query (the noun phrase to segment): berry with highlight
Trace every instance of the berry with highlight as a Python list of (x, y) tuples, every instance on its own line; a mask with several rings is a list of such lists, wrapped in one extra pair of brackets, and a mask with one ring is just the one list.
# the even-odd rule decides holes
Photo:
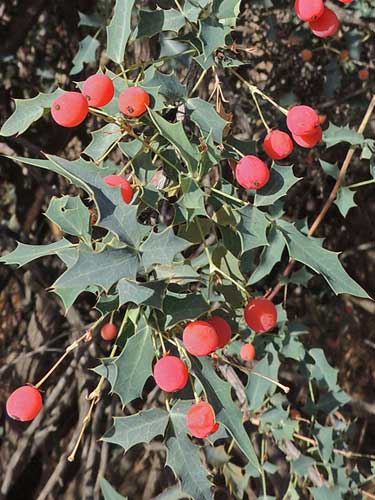
[(194, 404), (190, 407), (186, 414), (186, 424), (189, 431), (194, 437), (200, 438), (204, 438), (213, 433), (218, 429), (218, 423), (216, 423), (214, 410), (210, 404), (202, 401)]
[(196, 320), (187, 324), (183, 332), (183, 342), (186, 349), (189, 353), (198, 356), (204, 356), (209, 354), (215, 350), (218, 347), (219, 341), (218, 335), (213, 325), (206, 321)]
[(14, 391), (11, 394), (8, 398), (6, 404), (6, 410), (8, 415), (12, 418), (23, 422), (32, 420), (37, 416), (41, 409), (43, 403), (40, 391), (36, 388), (30, 385), (26, 385), (18, 388)]
[(143, 88), (139, 87), (129, 87), (120, 93), (118, 102), (120, 111), (127, 116), (132, 117), (138, 117), (145, 113), (150, 104), (150, 96)]
[(104, 340), (108, 341), (112, 340), (117, 336), (118, 330), (117, 326), (112, 323), (107, 323), (102, 326), (101, 331), (101, 336)]
[(270, 158), (276, 160), (280, 160), (285, 158), (291, 154), (293, 150), (293, 143), (289, 135), (283, 131), (277, 130), (271, 130), (267, 135), (264, 140), (263, 145), (264, 150)]
[(304, 135), (312, 133), (315, 129), (320, 126), (320, 122), (318, 113), (312, 108), (308, 106), (304, 105), (296, 105), (289, 109), (287, 117), (287, 125), (289, 130), (295, 135)]
[(119, 186), (121, 189), (121, 195), (125, 203), (129, 204), (133, 197), (134, 192), (132, 187), (128, 180), (118, 175), (112, 174), (103, 178), (103, 181), (109, 186), (114, 187)]
[(81, 93), (69, 91), (70, 92), (65, 92), (57, 97), (53, 102), (51, 108), (51, 115), (55, 122), (60, 125), (68, 128), (77, 126), (84, 121), (88, 113), (88, 102), (84, 96)]
[(112, 80), (107, 75), (100, 73), (90, 76), (83, 84), (82, 93), (87, 100), (89, 105), (94, 107), (98, 107), (103, 106), (107, 104), (112, 100), (114, 93), (114, 86)]
[(242, 346), (240, 350), (240, 355), (243, 360), (248, 361), (252, 361), (255, 359), (256, 353), (254, 345), (251, 343), (247, 343)]
[(316, 20), (309, 23), (310, 28), (315, 35), (320, 38), (325, 38), (336, 34), (339, 28), (340, 24), (339, 20), (336, 14), (329, 8), (325, 7), (323, 15)]
[(277, 319), (277, 311), (275, 305), (268, 299), (259, 297), (250, 300), (246, 306), (244, 312), (245, 321), (250, 328), (259, 333), (266, 332), (270, 330), (276, 325)]
[(323, 0), (295, 0), (295, 10), (297, 15), (301, 20), (311, 22), (309, 21), (314, 21), (318, 19), (323, 15), (324, 11), (324, 5)]
[(293, 135), (293, 138), (298, 145), (305, 148), (310, 148), (314, 147), (317, 143), (321, 141), (323, 134), (321, 127), (315, 129), (312, 133), (299, 136), (297, 135)]
[(268, 181), (270, 176), (270, 172), (266, 164), (262, 160), (255, 156), (251, 155), (247, 155), (242, 158), (236, 165), (235, 173), (236, 179), (239, 184), (246, 189), (259, 189), (265, 185)]
[(207, 324), (208, 323), (213, 326), (217, 334), (218, 338), (218, 344), (217, 348), (223, 348), (229, 341), (232, 335), (232, 330), (228, 322), (223, 318), (219, 316), (214, 316), (207, 320)]
[(174, 392), (184, 388), (188, 381), (188, 369), (186, 365), (179, 357), (167, 354), (157, 361), (154, 367), (153, 374), (156, 384), (163, 390), (167, 392)]

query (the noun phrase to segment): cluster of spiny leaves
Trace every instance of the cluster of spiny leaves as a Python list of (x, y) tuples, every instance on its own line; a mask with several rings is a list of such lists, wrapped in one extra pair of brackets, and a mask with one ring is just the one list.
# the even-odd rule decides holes
[[(207, 466), (222, 469), (229, 489), (240, 499), (249, 481), (266, 497), (272, 487), (267, 477), (276, 472), (278, 466), (268, 461), (264, 446), (271, 439), (290, 462), (289, 498), (305, 497), (338, 499), (347, 494), (360, 499), (359, 485), (364, 479), (356, 468), (347, 469), (345, 435), (349, 424), (331, 418), (331, 425), (325, 425), (326, 417), (350, 399), (337, 385), (337, 375), (320, 348), (306, 350), (299, 337), (308, 332), (299, 322), (290, 321), (281, 303), (277, 305), (277, 324), (274, 330), (256, 335), (243, 320), (243, 308), (251, 296), (260, 296), (272, 284), (266, 278), (285, 255), (301, 264), (298, 270), (284, 280), (306, 287), (313, 274), (321, 274), (335, 294), (347, 293), (361, 298), (369, 295), (347, 274), (336, 253), (325, 249), (322, 240), (309, 237), (307, 221), (292, 221), (284, 217), (283, 200), (289, 189), (299, 181), (291, 165), (272, 163), (268, 183), (256, 192), (240, 190), (229, 166), (245, 155), (261, 153), (255, 141), (238, 139), (230, 133), (229, 113), (237, 111), (224, 102), (218, 80), (210, 103), (194, 96), (189, 79), (197, 83), (201, 73), (223, 76), (247, 63), (229, 49), (234, 44), (231, 35), (239, 10), (239, 0), (186, 0), (169, 8), (142, 9), (132, 0), (117, 0), (106, 31), (108, 67), (100, 69), (114, 81), (115, 98), (99, 110), (90, 109), (103, 123), (78, 159), (71, 161), (50, 154), (43, 159), (11, 158), (17, 162), (57, 173), (85, 192), (85, 197), (65, 195), (51, 198), (46, 215), (66, 236), (45, 246), (20, 244), (1, 261), (20, 266), (43, 256), (56, 255), (67, 268), (52, 286), (67, 310), (84, 291), (97, 295), (96, 309), (105, 323), (113, 312), (116, 318), (123, 318), (115, 342), (117, 354), (102, 361), (95, 371), (107, 379), (115, 396), (125, 405), (142, 396), (145, 384), (151, 375), (155, 357), (162, 356), (163, 341), (170, 353), (182, 355), (192, 376), (190, 387), (166, 397), (166, 409), (152, 408), (135, 415), (117, 417), (103, 440), (123, 446), (124, 450), (162, 435), (168, 452), (167, 462), (181, 482), (180, 495), (200, 499), (212, 498), (213, 486)], [(186, 322), (210, 316), (213, 312), (229, 321), (235, 336), (215, 357), (188, 355), (182, 345), (181, 334)], [(23, 133), (50, 108), (62, 90), (16, 102), (15, 112), (2, 127), (1, 134), (7, 136)], [(203, 461), (201, 442), (190, 439), (184, 417), (195, 396), (211, 404), (220, 428), (203, 445), (207, 460)], [(280, 366), (286, 364), (304, 378), (310, 389), (300, 420), (291, 413), (291, 402), (277, 383)], [(151, 105), (143, 115), (133, 120), (120, 113), (117, 103), (119, 94), (135, 82), (151, 95)], [(331, 124), (322, 136), (327, 148), (344, 141), (363, 149), (363, 158), (372, 158), (375, 144), (351, 129)], [(127, 63), (127, 45), (148, 36), (160, 44), (159, 58), (152, 61)], [(75, 59), (73, 73), (79, 72), (98, 50), (100, 36), (86, 36)], [(106, 176), (126, 172), (136, 192), (131, 203), (124, 203), (120, 190), (104, 183)], [(222, 364), (241, 372), (245, 402), (232, 395), (230, 384), (219, 375)], [(249, 369), (238, 356), (243, 343), (250, 340), (255, 344), (258, 361)], [(342, 187), (336, 203), (344, 216), (353, 205), (352, 192)], [(100, 30), (102, 21), (99, 16), (81, 16), (81, 24)], [(199, 70), (188, 74), (185, 85), (172, 70), (187, 66)], [(242, 455), (242, 467), (232, 462), (228, 445)], [(124, 158), (119, 165), (109, 159), (113, 151), (120, 151)], [(335, 166), (322, 161), (322, 167), (332, 176), (338, 175)], [(104, 497), (111, 498), (111, 487), (103, 482)], [(311, 440), (296, 440), (296, 433)], [(279, 111), (275, 108), (275, 126)], [(245, 418), (253, 424), (244, 426)]]

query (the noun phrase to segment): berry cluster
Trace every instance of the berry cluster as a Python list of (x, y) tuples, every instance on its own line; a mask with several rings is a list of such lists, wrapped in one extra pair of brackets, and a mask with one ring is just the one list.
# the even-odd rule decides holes
[[(107, 75), (100, 73), (91, 76), (83, 83), (82, 92), (70, 91), (65, 92), (56, 98), (52, 103), (51, 112), (54, 121), (60, 125), (66, 127), (74, 127), (83, 122), (89, 111), (89, 106), (96, 107), (101, 107), (106, 105), (112, 100), (115, 91), (113, 81)], [(128, 117), (135, 118), (140, 116), (145, 113), (150, 104), (150, 95), (143, 89), (139, 87), (128, 87), (120, 93), (118, 100), (119, 110)]]
[[(323, 0), (295, 0), (295, 10), (298, 17), (303, 21), (308, 22), (313, 34), (320, 38), (325, 38), (336, 34), (339, 28), (340, 24), (339, 20), (335, 12), (325, 6)], [(352, 0), (338, 0), (344, 3), (351, 3)]]
[[(320, 124), (320, 118), (316, 111), (310, 107), (305, 105), (297, 105), (292, 107), (288, 110), (286, 122), (294, 140), (299, 146), (306, 148), (314, 147), (322, 138), (323, 133)], [(270, 176), (270, 172), (265, 162), (256, 156), (252, 155), (246, 155), (237, 164), (235, 170), (235, 176), (238, 183), (246, 189), (250, 189), (254, 190), (259, 189), (266, 185)], [(267, 134), (263, 143), (263, 149), (271, 159), (276, 160), (284, 159), (292, 153), (293, 149), (293, 141), (287, 133), (277, 129), (272, 129)]]

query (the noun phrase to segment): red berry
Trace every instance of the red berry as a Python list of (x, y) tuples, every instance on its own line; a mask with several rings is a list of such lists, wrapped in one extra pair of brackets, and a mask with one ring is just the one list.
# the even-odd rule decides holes
[(81, 93), (68, 91), (70, 92), (65, 92), (56, 98), (53, 102), (51, 108), (51, 113), (55, 122), (64, 127), (73, 127), (79, 125), (86, 117), (88, 113), (88, 103), (85, 97)]
[(325, 7), (323, 15), (318, 19), (309, 23), (310, 27), (312, 31), (317, 37), (324, 38), (334, 35), (338, 31), (340, 24), (339, 20), (336, 14), (329, 8)]
[(209, 403), (203, 401), (198, 403), (193, 404), (189, 409), (186, 414), (186, 424), (189, 431), (194, 437), (200, 438), (204, 438), (213, 433), (218, 429), (218, 423), (216, 423), (214, 411), (212, 407)]
[(118, 175), (112, 174), (103, 178), (103, 181), (108, 185), (112, 187), (121, 186), (121, 194), (123, 199), (125, 203), (129, 204), (131, 202), (134, 192), (132, 187), (128, 180)]
[(310, 61), (312, 59), (313, 55), (312, 51), (309, 49), (303, 49), (300, 54), (303, 61)]
[(313, 133), (314, 129), (320, 126), (320, 122), (319, 117), (315, 110), (308, 106), (304, 105), (297, 105), (289, 109), (287, 117), (287, 124), (288, 128), (293, 134), (298, 135), (303, 135)]
[(114, 93), (114, 86), (112, 80), (107, 75), (100, 73), (90, 76), (83, 84), (82, 93), (87, 100), (90, 106), (98, 107), (103, 106), (109, 103), (113, 97)]
[(354, 0), (339, 0), (340, 2), (345, 3), (350, 3)]
[(21, 421), (29, 421), (34, 419), (40, 411), (43, 403), (40, 391), (36, 388), (30, 385), (26, 385), (18, 388), (14, 391), (11, 394), (8, 398), (6, 404), (6, 411), (11, 418)]
[(270, 175), (269, 170), (267, 166), (262, 160), (255, 156), (251, 155), (247, 155), (242, 158), (236, 165), (235, 175), (238, 183), (246, 189), (258, 189), (264, 186), (268, 182)]
[(219, 316), (214, 316), (208, 320), (207, 318), (207, 323), (214, 327), (218, 337), (218, 344), (217, 348), (223, 348), (229, 341), (231, 337), (232, 333), (231, 328), (229, 324), (226, 320)]
[(163, 390), (167, 392), (174, 392), (184, 388), (188, 380), (188, 370), (186, 364), (178, 357), (167, 354), (155, 363), (153, 374), (156, 384)]
[(248, 343), (243, 345), (240, 350), (240, 355), (242, 359), (247, 361), (251, 361), (255, 359), (256, 353), (255, 349), (252, 343)]
[(297, 15), (301, 20), (306, 21), (316, 21), (319, 17), (323, 15), (324, 9), (324, 5), (323, 0), (295, 0), (295, 10)]
[(183, 342), (187, 351), (196, 356), (204, 356), (214, 351), (217, 347), (219, 343), (218, 335), (213, 325), (212, 325), (206, 321), (196, 320), (188, 323), (183, 332)]
[(272, 302), (268, 299), (259, 297), (253, 299), (249, 301), (245, 308), (244, 313), (245, 320), (248, 326), (257, 332), (261, 333), (266, 332), (272, 329), (275, 325), (277, 321), (277, 313), (276, 308)]
[(285, 158), (291, 154), (293, 150), (293, 143), (289, 135), (283, 131), (277, 130), (271, 130), (267, 135), (264, 140), (263, 145), (264, 150), (270, 158), (276, 160), (280, 160)]
[(314, 147), (317, 143), (321, 141), (323, 135), (323, 131), (320, 127), (316, 129), (312, 132), (312, 133), (300, 136), (296, 135), (293, 134), (293, 138), (298, 145), (305, 148), (310, 148)]
[(147, 111), (147, 107), (149, 107), (150, 103), (150, 96), (143, 88), (139, 87), (129, 87), (120, 93), (118, 102), (120, 111), (126, 115), (132, 117), (138, 117)]
[(112, 323), (107, 323), (102, 326), (101, 331), (101, 336), (104, 340), (109, 341), (115, 338), (118, 332), (118, 330), (117, 326)]
[(369, 77), (369, 70), (367, 68), (363, 68), (358, 71), (358, 78), (362, 81), (364, 81), (368, 79)]

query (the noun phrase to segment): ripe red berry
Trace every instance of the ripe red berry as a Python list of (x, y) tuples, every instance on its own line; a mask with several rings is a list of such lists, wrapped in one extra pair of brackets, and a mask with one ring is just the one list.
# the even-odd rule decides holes
[(244, 313), (245, 320), (248, 326), (257, 332), (261, 333), (266, 332), (272, 329), (275, 325), (277, 321), (277, 313), (276, 308), (270, 300), (265, 298), (258, 297), (249, 301), (245, 308)]
[(320, 126), (319, 116), (315, 110), (308, 106), (304, 105), (297, 105), (289, 109), (287, 117), (287, 124), (288, 128), (293, 134), (298, 135), (303, 135), (313, 133), (314, 129)]
[(174, 392), (184, 388), (188, 380), (188, 369), (185, 363), (178, 357), (167, 354), (155, 363), (153, 374), (156, 384), (163, 390), (167, 392)]
[(112, 80), (107, 75), (100, 73), (90, 76), (83, 84), (82, 93), (87, 100), (90, 106), (98, 107), (103, 106), (109, 103), (113, 97), (114, 93), (114, 86)]
[(270, 158), (276, 160), (280, 160), (285, 158), (291, 154), (293, 150), (293, 143), (289, 135), (283, 131), (277, 130), (271, 130), (267, 135), (264, 140), (263, 145), (264, 150)]
[(363, 68), (358, 71), (358, 78), (362, 81), (364, 81), (368, 79), (369, 77), (369, 70), (367, 68)]
[(212, 325), (206, 321), (196, 320), (188, 323), (183, 332), (183, 342), (186, 349), (189, 353), (198, 356), (204, 356), (214, 351), (217, 347), (219, 343), (218, 335), (213, 325)]
[(223, 348), (229, 341), (231, 337), (232, 333), (231, 328), (229, 324), (226, 320), (219, 316), (214, 316), (208, 320), (207, 318), (207, 323), (214, 327), (218, 337), (218, 344), (217, 348)]
[(11, 394), (8, 398), (6, 404), (6, 410), (8, 415), (15, 420), (24, 421), (29, 421), (34, 419), (40, 411), (43, 403), (40, 391), (36, 388), (30, 385), (26, 385), (18, 388), (14, 391)]
[(79, 125), (86, 117), (88, 113), (88, 103), (85, 97), (81, 93), (68, 91), (70, 92), (65, 92), (57, 97), (53, 102), (51, 108), (51, 113), (55, 122), (64, 127), (73, 127)]
[(300, 54), (302, 59), (306, 62), (311, 60), (313, 56), (313, 54), (311, 50), (309, 49), (303, 49)]
[(240, 350), (240, 355), (243, 360), (247, 361), (251, 361), (255, 359), (256, 353), (255, 349), (252, 343), (247, 343), (242, 346)]
[(117, 326), (112, 323), (107, 323), (102, 326), (101, 331), (101, 336), (104, 340), (109, 341), (115, 338), (118, 332), (118, 330)]
[(329, 8), (325, 7), (323, 15), (316, 20), (309, 23), (310, 27), (312, 31), (317, 37), (321, 38), (325, 38), (334, 35), (338, 31), (340, 24), (339, 20), (336, 14)]
[(314, 147), (317, 143), (321, 141), (323, 133), (321, 128), (320, 127), (315, 129), (312, 133), (300, 136), (296, 135), (293, 134), (293, 138), (298, 145), (305, 148), (310, 148)]
[(132, 117), (138, 117), (144, 113), (145, 113), (150, 104), (150, 96), (143, 88), (139, 87), (129, 87), (120, 93), (118, 102), (120, 111), (126, 115)]
[(121, 194), (123, 199), (125, 203), (129, 204), (133, 197), (134, 192), (132, 187), (128, 180), (118, 175), (112, 174), (103, 178), (104, 182), (111, 187), (120, 186), (121, 190)]
[(218, 423), (216, 423), (214, 411), (212, 407), (209, 403), (203, 401), (198, 403), (193, 404), (189, 409), (186, 414), (186, 424), (189, 431), (194, 437), (200, 438), (204, 438), (213, 433), (218, 429)]
[(259, 189), (265, 185), (268, 181), (270, 176), (269, 170), (267, 166), (262, 160), (255, 156), (251, 155), (247, 155), (242, 158), (236, 165), (235, 175), (238, 183), (246, 189)]
[(301, 20), (306, 21), (312, 21), (316, 20), (323, 15), (324, 9), (324, 5), (323, 0), (295, 0), (295, 10), (297, 15)]

